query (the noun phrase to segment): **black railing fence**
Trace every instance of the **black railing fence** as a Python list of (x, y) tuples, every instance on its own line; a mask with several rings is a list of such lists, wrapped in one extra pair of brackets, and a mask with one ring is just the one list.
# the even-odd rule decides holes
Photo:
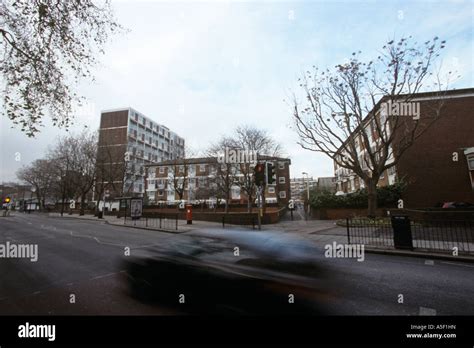
[(138, 219), (133, 219), (129, 217), (124, 218), (124, 224), (128, 226), (139, 227), (160, 230), (178, 230), (178, 214), (169, 214), (157, 215), (155, 214), (152, 218), (148, 217), (142, 217)]
[(391, 220), (385, 219), (374, 220), (362, 219), (353, 219), (349, 218), (346, 220), (348, 244), (364, 244), (369, 246), (402, 249), (422, 250), (448, 253), (453, 255), (457, 254), (474, 254), (474, 220), (428, 221), (411, 221), (407, 216), (399, 217), (393, 216)]

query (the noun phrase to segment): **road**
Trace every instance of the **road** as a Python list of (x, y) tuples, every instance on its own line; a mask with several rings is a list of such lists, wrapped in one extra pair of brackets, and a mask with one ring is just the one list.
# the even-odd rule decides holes
[[(39, 257), (37, 262), (32, 262), (28, 259), (16, 259), (0, 258), (0, 314), (16, 314), (37, 315), (41, 314), (108, 315), (165, 315), (180, 314), (168, 308), (139, 302), (129, 296), (126, 281), (128, 276), (121, 262), (125, 257), (125, 248), (130, 248), (132, 254), (141, 248), (163, 245), (180, 237), (180, 234), (169, 233), (109, 225), (98, 221), (89, 221), (70, 218), (51, 217), (43, 214), (28, 214), (16, 213), (13, 217), (0, 218), (0, 243), (37, 244)], [(334, 313), (352, 315), (474, 315), (473, 288), (474, 290), (474, 264), (366, 253), (363, 263), (353, 259), (323, 259), (334, 271), (334, 275), (344, 286), (338, 290), (342, 296), (332, 305)], [(73, 294), (76, 301), (70, 302)]]

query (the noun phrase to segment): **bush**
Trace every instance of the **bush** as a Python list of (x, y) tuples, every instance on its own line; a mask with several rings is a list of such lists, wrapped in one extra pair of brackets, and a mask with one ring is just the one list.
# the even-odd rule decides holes
[[(343, 196), (336, 196), (334, 193), (326, 191), (315, 191), (310, 194), (310, 201), (311, 207), (315, 209), (324, 208), (366, 208), (368, 205), (368, 196), (367, 191), (365, 188)], [(402, 193), (406, 185), (401, 182), (388, 186), (377, 188), (377, 201), (378, 207), (389, 208), (396, 207), (398, 199), (400, 199)]]

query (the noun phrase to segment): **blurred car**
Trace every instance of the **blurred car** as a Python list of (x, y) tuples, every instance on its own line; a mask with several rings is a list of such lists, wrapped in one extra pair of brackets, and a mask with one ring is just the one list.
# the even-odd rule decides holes
[[(241, 230), (230, 231), (226, 230), (215, 231), (211, 233), (177, 236), (173, 243), (165, 247), (141, 250), (141, 254), (126, 259), (126, 269), (129, 276), (129, 285), (133, 296), (144, 301), (156, 301), (167, 306), (175, 306), (182, 312), (205, 314), (247, 314), (251, 315), (286, 314), (326, 314), (326, 304), (335, 298), (329, 270), (315, 261), (315, 255), (321, 254), (310, 242), (279, 232), (253, 232)], [(179, 303), (180, 295), (184, 295), (184, 303)]]

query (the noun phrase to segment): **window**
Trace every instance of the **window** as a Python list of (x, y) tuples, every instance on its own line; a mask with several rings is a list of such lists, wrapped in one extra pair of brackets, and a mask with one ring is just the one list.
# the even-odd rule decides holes
[(159, 172), (160, 174), (164, 174), (165, 170), (165, 168), (163, 167), (159, 167)]
[(206, 168), (205, 164), (200, 164), (199, 167), (199, 171), (201, 172), (205, 172), (205, 166)]
[(279, 197), (283, 199), (286, 198), (286, 191), (280, 191), (279, 193)]
[(185, 166), (181, 165), (179, 167), (179, 172), (182, 173), (184, 172), (184, 167)]
[(286, 180), (285, 182), (285, 177), (279, 177), (279, 183), (281, 184), (285, 184)]
[(283, 162), (279, 162), (279, 169), (285, 169), (285, 163)]
[(268, 187), (268, 193), (273, 193), (274, 195), (275, 191), (275, 187)]

